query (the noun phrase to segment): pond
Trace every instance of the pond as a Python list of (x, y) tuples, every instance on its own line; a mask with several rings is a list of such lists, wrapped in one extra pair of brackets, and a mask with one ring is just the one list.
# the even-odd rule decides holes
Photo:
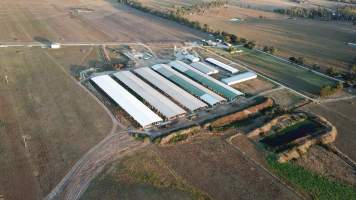
[(314, 136), (320, 134), (320, 133), (324, 128), (324, 126), (314, 121), (307, 119), (293, 125), (283, 129), (275, 134), (266, 137), (261, 140), (262, 143), (267, 145), (268, 147), (275, 148), (280, 146), (285, 145), (297, 139), (310, 135)]

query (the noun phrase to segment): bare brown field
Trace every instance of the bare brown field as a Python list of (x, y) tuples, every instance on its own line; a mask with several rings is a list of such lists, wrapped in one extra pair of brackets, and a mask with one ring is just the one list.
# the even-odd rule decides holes
[(236, 199), (236, 197), (243, 199), (299, 199), (297, 196), (265, 171), (246, 158), (238, 151), (221, 137), (215, 136), (178, 145), (157, 148), (158, 153), (162, 160), (166, 162), (168, 166), (188, 182), (199, 189), (206, 192), (214, 199)]
[[(237, 199), (279, 199), (300, 199), (296, 195), (262, 169), (245, 157), (231, 145), (219, 136), (213, 136), (201, 135), (176, 145), (159, 146), (152, 145), (141, 152), (119, 161), (95, 179), (81, 199), (115, 199), (118, 197), (121, 199)], [(251, 149), (250, 145), (241, 147)], [(264, 156), (258, 155), (262, 160)]]
[(156, 153), (151, 146), (123, 158), (106, 167), (106, 168), (91, 184), (86, 192), (81, 198), (82, 200), (99, 199), (111, 200), (118, 199), (126, 200), (130, 199), (159, 200), (175, 200), (202, 199), (206, 199), (207, 196), (202, 192), (193, 187), (173, 171), (167, 165)]
[[(182, 41), (196, 39), (203, 34), (202, 33), (163, 19), (149, 15), (121, 5), (112, 0), (93, 0), (83, 3), (77, 0), (53, 1), (42, 1), (38, 0), (30, 1), (23, 0), (15, 1), (5, 0), (0, 2), (0, 27), (7, 27), (0, 30), (0, 42), (28, 42), (44, 40), (63, 42), (91, 42), (106, 41), (135, 42)], [(70, 12), (74, 8), (84, 8), (93, 9), (93, 12), (82, 12), (76, 13)]]
[(273, 98), (274, 102), (283, 108), (287, 109), (291, 109), (298, 106), (299, 105), (304, 105), (302, 104), (309, 102), (306, 99), (296, 94), (285, 88), (282, 88), (282, 89), (274, 91), (264, 95), (267, 97)]
[(338, 131), (338, 135), (335, 142), (336, 147), (349, 156), (351, 159), (356, 160), (356, 136), (355, 132), (356, 128), (356, 100), (348, 100), (346, 101), (341, 101), (330, 103), (326, 103), (319, 105), (311, 104), (303, 108), (303, 109), (311, 111), (324, 117), (329, 121), (336, 127)]
[[(230, 32), (250, 40), (254, 40), (261, 46), (267, 45), (269, 46), (273, 45), (279, 50), (277, 54), (284, 57), (294, 56), (296, 57), (300, 56), (306, 59), (307, 64), (317, 64), (322, 67), (337, 67), (343, 69), (348, 69), (349, 64), (356, 55), (356, 49), (349, 47), (346, 43), (356, 40), (356, 32), (353, 26), (349, 24), (330, 22), (324, 22), (316, 20), (300, 19), (292, 20), (285, 17), (273, 13), (237, 7), (235, 6), (230, 6), (227, 8), (221, 8), (211, 9), (203, 14), (190, 15), (188, 18), (199, 21), (203, 24), (209, 24), (213, 29)], [(240, 18), (245, 20), (240, 22), (231, 22), (230, 18)], [(258, 18), (261, 16), (265, 18)]]
[(246, 94), (251, 95), (256, 95), (260, 93), (265, 92), (272, 89), (276, 87), (276, 85), (260, 77), (257, 77), (259, 78), (232, 85), (232, 87)]
[(56, 64), (54, 59), (40, 48), (24, 49), (12, 49), (0, 50), (0, 119), (1, 123), (0, 134), (2, 141), (0, 145), (0, 186), (0, 193), (6, 199), (40, 199), (50, 191), (81, 156), (110, 132), (112, 125), (111, 119), (93, 98), (76, 84), (71, 78), (66, 68)]

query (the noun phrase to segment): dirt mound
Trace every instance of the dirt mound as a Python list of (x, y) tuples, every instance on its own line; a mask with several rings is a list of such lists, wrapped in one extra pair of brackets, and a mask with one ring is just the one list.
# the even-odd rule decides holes
[(218, 119), (212, 122), (210, 126), (212, 127), (210, 128), (215, 128), (222, 127), (241, 120), (245, 119), (254, 114), (262, 110), (273, 106), (273, 101), (271, 98), (267, 98), (265, 101), (259, 104), (255, 105), (243, 110), (226, 116)]

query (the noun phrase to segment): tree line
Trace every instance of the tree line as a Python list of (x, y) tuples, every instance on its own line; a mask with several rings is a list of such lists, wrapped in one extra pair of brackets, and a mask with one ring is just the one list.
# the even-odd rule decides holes
[[(192, 21), (185, 17), (183, 12), (177, 11), (162, 11), (158, 10), (145, 6), (140, 2), (132, 0), (118, 0), (118, 2), (124, 4), (141, 11), (166, 19), (171, 20), (183, 25), (211, 34), (218, 38), (222, 39), (225, 42), (233, 44), (242, 44), (246, 47), (251, 49), (255, 47), (256, 45), (255, 41), (250, 41), (245, 38), (238, 37), (234, 34), (228, 33), (224, 31), (217, 31), (210, 28), (208, 24), (202, 24), (197, 21)], [(226, 0), (216, 0), (218, 1), (213, 1), (209, 3), (203, 3), (194, 5), (200, 9), (205, 8), (209, 8), (226, 4)]]
[(203, 12), (208, 9), (221, 7), (226, 5), (229, 2), (226, 0), (213, 0), (215, 1), (206, 2), (202, 2), (195, 4), (191, 6), (185, 6), (177, 8), (175, 12), (176, 12), (176, 15), (182, 16), (191, 13), (198, 13)]
[(317, 19), (331, 21), (331, 20), (348, 21), (352, 21), (355, 25), (356, 23), (356, 7), (354, 6), (342, 6), (344, 7), (339, 7), (334, 10), (326, 8), (319, 7), (317, 8), (307, 8), (299, 7), (281, 8), (275, 9), (274, 12), (281, 14), (285, 14), (290, 16), (293, 17), (300, 17), (304, 18)]

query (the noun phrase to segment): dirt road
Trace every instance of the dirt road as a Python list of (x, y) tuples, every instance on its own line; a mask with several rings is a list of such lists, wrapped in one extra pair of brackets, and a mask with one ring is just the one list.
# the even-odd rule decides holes
[(121, 133), (112, 134), (108, 136), (102, 141), (94, 147), (76, 163), (73, 167), (56, 187), (47, 195), (46, 200), (62, 199), (75, 200), (80, 198), (80, 197), (85, 191), (94, 177), (102, 171), (105, 165), (112, 161), (138, 149), (142, 148), (148, 144), (141, 142), (135, 140), (125, 132), (119, 132)]

